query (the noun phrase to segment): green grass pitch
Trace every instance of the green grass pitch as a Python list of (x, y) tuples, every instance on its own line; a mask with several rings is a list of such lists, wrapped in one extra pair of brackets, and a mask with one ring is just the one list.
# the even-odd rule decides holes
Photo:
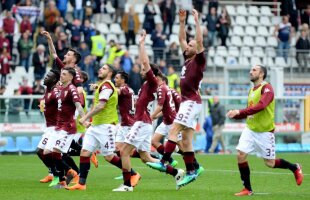
[[(310, 154), (279, 154), (277, 156), (293, 162), (298, 162), (302, 164), (305, 176), (302, 186), (297, 186), (293, 175), (290, 171), (278, 169), (270, 169), (265, 166), (262, 160), (254, 156), (250, 156), (249, 160), (251, 171), (251, 180), (253, 189), (255, 194), (250, 197), (235, 197), (232, 195), (242, 189), (242, 185), (239, 176), (235, 155), (197, 155), (197, 159), (206, 169), (204, 173), (194, 182), (176, 191), (174, 178), (149, 168), (137, 159), (131, 159), (133, 166), (143, 177), (132, 193), (116, 193), (111, 190), (119, 186), (123, 182), (120, 180), (114, 180), (114, 177), (121, 175), (121, 171), (99, 158), (99, 168), (91, 167), (87, 184), (87, 191), (75, 191), (57, 190), (49, 188), (47, 184), (39, 183), (39, 179), (47, 175), (47, 171), (39, 159), (34, 155), (26, 155), (22, 156), (10, 155), (4, 155), (0, 156), (0, 199), (37, 200), (72, 199), (76, 200), (81, 199), (113, 199), (117, 200), (124, 199), (167, 199), (171, 200), (178, 199), (204, 199), (212, 200), (217, 199), (221, 200), (241, 198), (282, 200), (293, 199), (295, 200), (310, 199)], [(183, 161), (180, 156), (174, 156), (179, 162), (179, 167), (184, 168)]]

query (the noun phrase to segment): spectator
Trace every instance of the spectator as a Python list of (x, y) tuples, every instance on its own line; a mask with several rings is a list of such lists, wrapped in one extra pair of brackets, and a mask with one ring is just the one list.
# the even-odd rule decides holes
[(61, 61), (62, 60), (63, 60), (65, 54), (66, 54), (69, 47), (69, 44), (67, 34), (64, 32), (60, 32), (58, 37), (58, 41), (57, 39), (55, 47), (56, 51), (57, 54)]
[(45, 31), (45, 26), (44, 28), (43, 24), (39, 24), (39, 26), (38, 31), (34, 34), (34, 38), (35, 46), (37, 47), (38, 45), (42, 45), (47, 47), (48, 45), (48, 43), (44, 35), (41, 34), (41, 32)]
[(154, 63), (158, 62), (157, 61), (157, 59), (163, 59), (164, 51), (164, 50), (166, 46), (165, 44), (166, 36), (162, 31), (162, 24), (158, 24), (160, 23), (156, 24), (156, 29), (152, 31), (151, 39), (153, 42), (152, 46), (154, 54)]
[(87, 0), (86, 3), (85, 9), (84, 20), (92, 20), (93, 15), (93, 11), (95, 5), (96, 6), (94, 2), (93, 5), (91, 0)]
[(125, 51), (124, 55), (122, 56), (120, 61), (121, 69), (128, 74), (129, 74), (133, 66), (133, 62), (130, 56), (129, 55), (129, 51)]
[(292, 34), (292, 27), (290, 22), (289, 21), (289, 15), (288, 17), (287, 15), (282, 17), (282, 22), (278, 25), (275, 28), (274, 33), (274, 37), (278, 31), (277, 39), (278, 41), (278, 56), (280, 56), (284, 57), (287, 62), (288, 51), (290, 47), (290, 41)]
[(305, 30), (301, 30), (301, 35), (299, 39), (298, 39), (296, 44), (297, 54), (297, 60), (299, 65), (300, 72), (307, 72), (309, 56), (310, 44), (309, 40), (307, 37), (307, 33)]
[(121, 19), (123, 18), (125, 8), (126, 0), (114, 0), (113, 6), (115, 9), (115, 18), (114, 23), (118, 23), (118, 18), (122, 18)]
[(128, 84), (130, 88), (132, 88), (136, 96), (137, 94), (138, 96), (138, 93), (143, 83), (143, 80), (140, 74), (140, 68), (138, 64), (136, 62), (133, 66), (133, 67), (129, 75), (129, 77)]
[(10, 72), (10, 65), (9, 61), (11, 60), (11, 57), (9, 52), (7, 48), (5, 47), (3, 47), (0, 57), (0, 67), (1, 79), (1, 83), (0, 85), (3, 86), (7, 85), (7, 76)]
[(166, 62), (164, 59), (161, 59), (159, 63), (159, 68), (161, 72), (165, 75), (167, 75), (167, 70), (168, 72)]
[(28, 74), (29, 66), (29, 60), (31, 53), (31, 51), (33, 46), (33, 42), (29, 36), (29, 32), (24, 32), (18, 42), (18, 50), (20, 57), (20, 65), (25, 67), (26, 74), (27, 72)]
[(173, 89), (178, 90), (179, 90), (179, 77), (175, 71), (174, 67), (173, 66), (169, 66), (168, 69), (168, 73), (167, 77), (168, 81), (168, 86)]
[(49, 60), (48, 54), (46, 53), (45, 48), (46, 47), (41, 44), (37, 46), (37, 51), (33, 53), (32, 61), (34, 68), (34, 76), (35, 80), (42, 80), (46, 72), (46, 67)]
[(213, 137), (211, 146), (209, 149), (209, 153), (214, 153), (219, 142), (221, 144), (222, 150), (224, 153), (225, 151), (225, 146), (222, 134), (226, 117), (225, 108), (224, 106), (220, 104), (219, 99), (216, 95), (214, 98), (213, 96), (213, 104), (211, 107), (210, 111), (211, 113), (212, 123)]
[(4, 30), (6, 34), (6, 38), (9, 40), (10, 46), (9, 45), (10, 49), (10, 55), (12, 55), (13, 43), (13, 39), (15, 31), (15, 19), (13, 17), (11, 12), (9, 11), (6, 12), (6, 16), (3, 20), (3, 30)]
[(89, 49), (86, 43), (85, 42), (81, 42), (80, 46), (78, 50), (79, 54), (80, 52), (81, 57), (81, 61), (82, 61), (86, 58), (85, 57), (90, 55), (91, 54)]
[[(84, 60), (82, 60), (82, 62), (80, 66), (81, 66), (81, 70), (85, 71), (88, 74), (90, 82), (94, 82), (96, 81), (95, 78), (96, 80), (95, 73), (95, 66), (94, 59), (91, 55), (87, 55), (89, 56), (86, 56)], [(87, 86), (86, 86), (88, 90), (89, 92), (89, 87)]]
[(154, 17), (156, 14), (155, 8), (152, 0), (148, 0), (144, 8), (145, 19), (144, 17), (143, 29), (145, 29), (147, 34), (150, 34), (155, 28), (155, 22)]
[(198, 14), (202, 14), (203, 10), (204, 2), (204, 0), (193, 0), (192, 2), (194, 9), (195, 9), (200, 13)]
[[(2, 98), (0, 100), (0, 122), (4, 122), (4, 119), (6, 111), (6, 105), (5, 100), (6, 99)], [(6, 88), (5, 85), (1, 85), (0, 88), (0, 96), (3, 96), (5, 92)]]
[(175, 0), (163, 0), (162, 2), (161, 0), (159, 7), (160, 7), (162, 22), (163, 20), (163, 34), (166, 34), (166, 30), (167, 26), (169, 26), (169, 30), (168, 39), (172, 33), (172, 29), (174, 21), (175, 21), (176, 11), (176, 5), (174, 1)]
[(84, 22), (83, 26), (81, 28), (82, 33), (83, 31), (84, 37), (84, 43), (85, 41), (87, 45), (90, 50), (92, 44), (91, 39), (92, 36), (96, 34), (95, 29), (91, 26), (90, 21), (89, 19), (85, 19)]
[(177, 66), (181, 65), (180, 64), (179, 51), (179, 49), (176, 42), (172, 42), (169, 46), (168, 52), (167, 53), (167, 57), (166, 55), (167, 59), (168, 65)]
[(66, 16), (68, 1), (69, 0), (57, 0), (57, 9), (59, 10), (61, 17), (65, 18)]
[[(15, 99), (11, 98), (10, 100), (9, 98), (8, 119), (9, 123), (17, 123), (21, 122), (20, 117), (20, 110), (21, 112), (23, 108), (23, 104), (22, 99)], [(15, 89), (14, 92), (14, 96), (20, 95), (20, 91), (17, 89)]]
[[(25, 76), (24, 78), (23, 76), (22, 83), (19, 88), (19, 94), (22, 95), (31, 95), (33, 93), (32, 89), (33, 88), (28, 85), (28, 80)], [(28, 112), (30, 107), (29, 108), (30, 104), (30, 99), (26, 98), (25, 100), (24, 98), (24, 110), (27, 116), (28, 116)]]
[(217, 11), (215, 7), (211, 7), (211, 9), (209, 13), (207, 14), (206, 19), (202, 20), (205, 21), (207, 21), (207, 25), (209, 41), (211, 46), (216, 46), (217, 40), (217, 29), (219, 28), (220, 24), (217, 22), (219, 22), (217, 14)]
[(4, 48), (5, 47), (7, 48), (9, 52), (11, 52), (10, 50), (11, 48), (9, 38), (8, 40), (5, 36), (5, 32), (1, 29), (0, 30), (0, 49)]
[[(34, 84), (32, 88), (33, 93), (31, 94), (38, 95), (42, 95), (42, 97), (45, 91), (44, 87), (41, 83), (42, 80), (40, 79), (36, 79)], [(40, 105), (39, 99), (33, 99), (32, 105), (32, 109), (39, 109), (39, 103)]]
[(80, 19), (78, 20), (83, 21), (84, 13), (84, 9), (83, 9), (86, 5), (86, 1), (84, 0), (70, 0), (70, 2), (74, 10), (73, 11), (73, 18), (76, 19)]
[(281, 2), (281, 15), (288, 15), (289, 17), (289, 21), (295, 29), (295, 31), (298, 31), (298, 9), (296, 4), (296, 0), (285, 0)]
[(202, 27), (203, 37), (203, 47), (204, 45), (205, 49), (208, 49), (209, 45), (210, 45), (208, 35), (208, 31), (206, 27)]
[(304, 12), (301, 17), (301, 23), (304, 24), (308, 24), (309, 27), (310, 25), (310, 5), (307, 5), (307, 8)]
[(11, 10), (13, 6), (16, 2), (15, 1), (17, 0), (3, 0), (2, 2), (1, 0), (2, 6), (2, 10), (5, 11), (10, 11)]
[(48, 4), (44, 11), (44, 23), (47, 31), (52, 32), (54, 32), (57, 22), (60, 16), (60, 13), (55, 5), (55, 2), (52, 0), (50, 0), (48, 3)]
[(125, 13), (122, 19), (121, 26), (125, 34), (126, 40), (126, 46), (128, 50), (130, 41), (131, 39), (131, 44), (134, 45), (136, 44), (135, 39), (135, 37), (138, 32), (140, 27), (140, 23), (138, 15), (134, 10), (134, 6), (130, 6), (129, 11), (128, 13)]
[(72, 48), (76, 48), (80, 46), (79, 45), (81, 40), (81, 24), (80, 20), (76, 19), (75, 20), (74, 18), (73, 23), (68, 23), (67, 27), (71, 32), (71, 44)]
[(114, 65), (114, 62), (116, 58), (119, 58), (124, 55), (125, 51), (123, 50), (122, 49), (120, 45), (113, 40), (109, 41), (110, 46), (109, 53), (107, 61), (108, 64)]
[(226, 40), (228, 36), (229, 30), (231, 24), (231, 20), (229, 15), (225, 7), (224, 8), (223, 6), (222, 11), (219, 17), (219, 25), (220, 23), (219, 30), (219, 36), (221, 39), (221, 44), (222, 46), (226, 46)]
[(25, 15), (22, 17), (22, 20), (20, 24), (20, 33), (22, 34), (27, 31), (30, 33), (32, 33), (32, 27), (31, 23), (29, 19), (29, 16)]
[(97, 29), (96, 31), (96, 35), (95, 36), (91, 36), (92, 45), (91, 46), (91, 55), (96, 56), (96, 59), (99, 64), (100, 62), (100, 61), (103, 57), (105, 53), (106, 46), (106, 42), (104, 38)]
[(209, 0), (208, 9), (208, 11), (209, 13), (212, 8), (215, 8), (215, 10), (218, 10), (218, 4), (219, 6), (218, 0)]

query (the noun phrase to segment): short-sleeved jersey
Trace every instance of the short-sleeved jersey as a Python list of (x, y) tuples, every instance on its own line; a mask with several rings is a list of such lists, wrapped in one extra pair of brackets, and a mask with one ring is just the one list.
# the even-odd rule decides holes
[(80, 99), (76, 88), (72, 83), (65, 87), (60, 86), (59, 88), (59, 92), (57, 96), (58, 107), (57, 120), (56, 130), (63, 130), (71, 134), (75, 134), (77, 130), (74, 117), (76, 108), (75, 105), (76, 102), (80, 102)]
[(135, 106), (134, 91), (127, 85), (125, 85), (121, 87), (120, 86), (119, 91), (120, 91), (118, 101), (118, 105), (121, 117), (121, 126), (132, 126), (134, 123)]
[(151, 121), (150, 113), (147, 106), (155, 100), (154, 94), (156, 94), (157, 86), (158, 86), (156, 77), (155, 76), (153, 73), (154, 72), (150, 69), (146, 74), (146, 80), (148, 81), (145, 81), (140, 90), (136, 104), (135, 122), (136, 121), (143, 121), (141, 122), (152, 124), (152, 119)]
[(46, 90), (46, 91), (43, 97), (44, 103), (44, 114), (46, 122), (46, 127), (56, 126), (57, 120), (57, 112), (58, 108), (57, 95), (59, 91), (60, 90), (56, 87), (54, 87), (50, 90)]
[(173, 100), (172, 93), (168, 86), (167, 85), (163, 83), (158, 87), (157, 92), (158, 101), (158, 105), (163, 106), (162, 110), (163, 116), (163, 122), (167, 125), (171, 125), (173, 122), (175, 118), (176, 114), (175, 105)]
[[(76, 75), (73, 80), (73, 84), (77, 87), (81, 86), (82, 85), (81, 72), (80, 70), (75, 67), (72, 69), (75, 69)], [(57, 56), (56, 61), (56, 65), (58, 68), (60, 70), (65, 67), (65, 65)]]
[[(203, 73), (205, 69), (206, 62), (206, 58), (205, 57), (204, 52), (203, 52), (196, 54), (196, 55), (193, 59), (187, 60), (185, 62), (184, 66), (183, 66), (180, 78), (180, 83), (182, 102), (189, 100), (196, 101), (194, 102), (201, 103), (201, 98), (199, 92), (199, 84), (203, 77)], [(184, 54), (183, 54), (185, 59), (186, 59)]]
[(171, 92), (175, 106), (175, 108), (176, 112), (178, 112), (182, 99), (178, 92), (171, 88), (168, 88), (172, 91)]

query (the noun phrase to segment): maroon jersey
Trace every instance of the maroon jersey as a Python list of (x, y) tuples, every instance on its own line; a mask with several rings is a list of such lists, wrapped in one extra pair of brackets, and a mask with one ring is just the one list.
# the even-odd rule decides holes
[(182, 100), (182, 99), (178, 92), (173, 89), (169, 88), (171, 92), (172, 96), (175, 106), (176, 113), (177, 112), (178, 112), (180, 105), (180, 104)]
[(162, 110), (163, 116), (163, 122), (167, 125), (168, 125), (172, 124), (174, 119), (175, 119), (176, 114), (175, 105), (173, 99), (172, 93), (168, 86), (164, 83), (160, 85), (157, 90), (158, 101), (158, 105), (163, 106)]
[(118, 100), (118, 104), (121, 117), (121, 126), (132, 126), (134, 123), (135, 106), (134, 91), (127, 85), (126, 85), (119, 88), (120, 92)]
[(76, 108), (75, 105), (76, 102), (80, 102), (79, 96), (76, 87), (72, 84), (70, 84), (66, 87), (61, 87), (59, 92), (57, 96), (58, 107), (57, 120), (56, 130), (63, 130), (69, 133), (70, 134), (75, 134), (76, 132), (76, 126), (74, 117)]
[(44, 103), (45, 101), (44, 114), (46, 122), (46, 127), (56, 126), (57, 120), (57, 112), (58, 108), (57, 97), (59, 90), (56, 86), (49, 91), (47, 90), (44, 95), (43, 97)]
[(187, 101), (185, 100), (190, 100), (194, 101), (198, 103), (201, 103), (201, 98), (199, 92), (199, 84), (203, 77), (203, 71), (205, 70), (206, 60), (204, 53), (205, 52), (203, 52), (196, 54), (196, 55), (193, 59), (187, 60), (186, 59), (184, 53), (183, 55), (185, 60), (186, 60), (184, 66), (183, 66), (180, 78), (180, 83), (182, 102)]
[[(75, 69), (76, 75), (73, 80), (73, 84), (77, 87), (82, 86), (81, 71), (75, 67), (72, 69)], [(65, 65), (57, 56), (56, 61), (56, 66), (60, 69), (64, 68), (65, 66)]]
[(145, 81), (140, 90), (136, 104), (136, 110), (135, 117), (135, 121), (142, 121), (145, 123), (153, 124), (152, 123), (152, 119), (151, 121), (150, 113), (148, 109), (149, 104), (153, 101), (155, 100), (154, 93), (156, 93), (157, 87), (158, 86), (156, 78), (151, 69), (146, 73), (146, 80), (148, 81)]

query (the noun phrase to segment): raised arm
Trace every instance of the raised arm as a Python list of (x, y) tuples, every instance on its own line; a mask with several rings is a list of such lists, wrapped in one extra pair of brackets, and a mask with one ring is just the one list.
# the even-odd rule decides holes
[(184, 52), (187, 46), (186, 37), (185, 25), (186, 15), (186, 11), (182, 9), (180, 9), (179, 12), (179, 20), (180, 24), (179, 29), (179, 41), (182, 51), (183, 52)]
[(203, 42), (203, 38), (201, 28), (199, 21), (199, 12), (198, 14), (197, 10), (193, 9), (192, 13), (194, 17), (196, 29), (196, 37), (197, 49), (198, 53), (202, 53), (200, 52), (204, 51)]
[(49, 33), (50, 32), (44, 31), (42, 31), (41, 34), (43, 35), (47, 38), (49, 50), (50, 53), (53, 57), (55, 60), (57, 57), (57, 55), (55, 47), (53, 43), (53, 41)]
[(146, 52), (145, 45), (146, 31), (144, 30), (143, 29), (140, 35), (139, 42), (139, 55), (142, 66), (146, 72), (150, 70), (150, 65), (148, 56)]

